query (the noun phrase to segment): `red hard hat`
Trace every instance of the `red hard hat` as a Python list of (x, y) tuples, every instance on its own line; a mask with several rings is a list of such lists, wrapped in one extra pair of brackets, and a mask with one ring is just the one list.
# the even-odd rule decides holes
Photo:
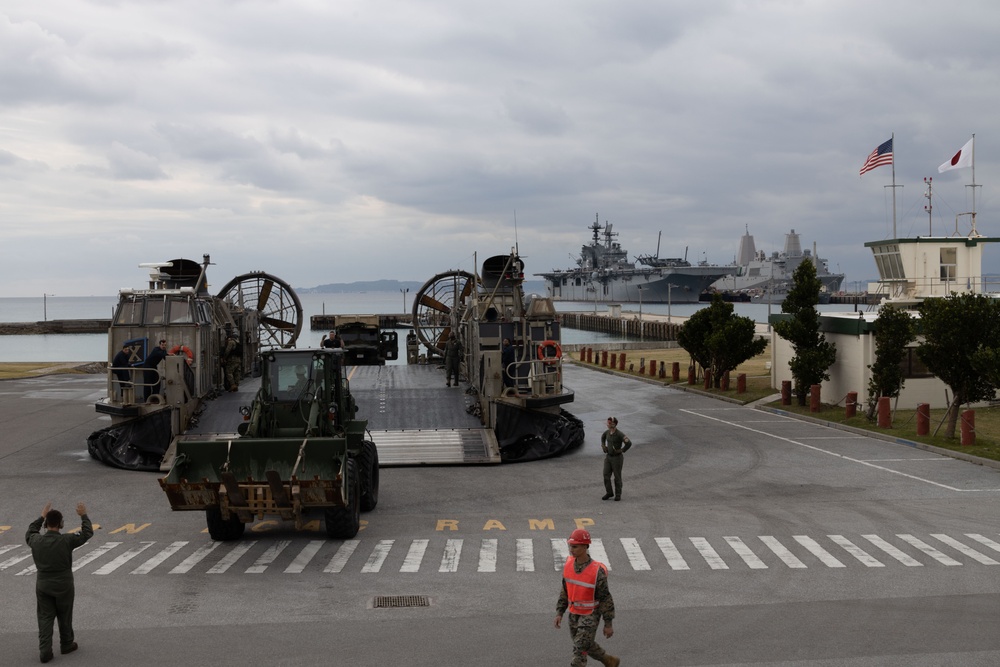
[(591, 545), (591, 537), (589, 532), (583, 529), (577, 529), (572, 532), (570, 537), (568, 540), (568, 544), (573, 545)]

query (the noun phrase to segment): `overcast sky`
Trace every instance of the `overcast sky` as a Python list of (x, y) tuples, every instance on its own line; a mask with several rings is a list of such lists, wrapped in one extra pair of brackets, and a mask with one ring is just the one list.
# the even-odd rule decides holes
[[(0, 0), (0, 296), (109, 295), (146, 281), (138, 263), (212, 255), (214, 288), (249, 270), (265, 270), (298, 287), (384, 278), (423, 281), (450, 269), (473, 270), (473, 258), (508, 252), (516, 239), (528, 273), (570, 267), (596, 216), (613, 224), (630, 256), (654, 252), (662, 229), (661, 255), (730, 263), (746, 227), (761, 250), (778, 250), (792, 227), (850, 281), (878, 276), (865, 242), (892, 237), (891, 166), (857, 175), (868, 154), (895, 132), (898, 237), (928, 234), (924, 177), (933, 177), (933, 232), (953, 233), (956, 214), (971, 210), (971, 168), (938, 173), (937, 168), (975, 134), (978, 229), (986, 236), (1000, 236), (1000, 136), (995, 130), (1000, 102), (1000, 2), (983, 1), (596, 1), (348, 0), (214, 2), (210, 0), (33, 2)], [(1000, 248), (986, 248), (986, 269), (1000, 268)]]

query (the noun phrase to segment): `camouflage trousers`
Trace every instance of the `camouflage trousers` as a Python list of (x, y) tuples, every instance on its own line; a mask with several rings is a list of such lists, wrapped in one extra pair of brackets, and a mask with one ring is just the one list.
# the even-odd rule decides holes
[(229, 390), (234, 387), (238, 387), (242, 375), (241, 368), (241, 361), (237, 359), (230, 361), (228, 360), (223, 364), (225, 389)]
[(596, 635), (600, 621), (600, 614), (580, 615), (569, 613), (569, 628), (573, 644), (574, 660), (570, 663), (572, 667), (584, 667), (587, 663), (590, 656), (599, 662), (605, 655), (605, 651), (596, 643)]

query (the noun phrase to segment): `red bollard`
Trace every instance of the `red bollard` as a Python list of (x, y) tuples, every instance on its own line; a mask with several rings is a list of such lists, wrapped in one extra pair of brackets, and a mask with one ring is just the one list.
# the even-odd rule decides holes
[(620, 372), (625, 370), (626, 357), (626, 353), (622, 352), (619, 357), (619, 368)]
[(662, 379), (666, 379), (666, 370), (665, 363), (661, 363), (659, 369), (659, 378)]
[(791, 405), (791, 380), (783, 380), (781, 384), (781, 405)]
[(582, 362), (586, 362), (586, 347), (581, 347), (579, 351), (580, 355), (580, 361)]
[(710, 369), (705, 369), (704, 375), (704, 379), (703, 388), (707, 390), (711, 389), (712, 385), (712, 374)]
[(586, 361), (589, 363), (593, 363), (593, 348), (587, 348), (586, 357)]
[(877, 410), (877, 423), (879, 428), (891, 428), (891, 414), (890, 397), (881, 397), (878, 399)]
[(850, 418), (855, 417), (857, 413), (857, 392), (851, 391), (847, 395), (845, 410), (845, 417)]
[(680, 362), (673, 362), (671, 369), (672, 381), (675, 382), (679, 381), (680, 377)]
[(616, 368), (617, 364), (617, 354), (615, 353), (611, 353), (611, 367), (612, 369)]
[(688, 377), (687, 384), (694, 385), (696, 380), (695, 368), (693, 365), (688, 367)]
[(810, 386), (810, 412), (820, 412), (820, 401), (821, 385), (815, 384)]
[(920, 403), (917, 407), (917, 422), (916, 431), (917, 435), (928, 435), (930, 430), (930, 425), (929, 404), (925, 403)]
[(737, 377), (737, 393), (740, 394), (746, 393), (747, 389), (746, 385), (747, 379), (746, 373), (740, 373)]
[(601, 361), (600, 365), (603, 367), (607, 367), (608, 358), (608, 354), (607, 350), (603, 350), (600, 355), (601, 359)]
[(721, 382), (721, 390), (725, 391), (729, 391), (730, 387), (730, 371), (726, 371), (723, 375)]
[(961, 445), (966, 446), (970, 446), (975, 445), (976, 438), (975, 431), (975, 411), (970, 409), (961, 413)]
[(651, 377), (655, 377), (656, 375), (657, 361), (655, 360), (650, 360), (649, 371), (650, 378)]

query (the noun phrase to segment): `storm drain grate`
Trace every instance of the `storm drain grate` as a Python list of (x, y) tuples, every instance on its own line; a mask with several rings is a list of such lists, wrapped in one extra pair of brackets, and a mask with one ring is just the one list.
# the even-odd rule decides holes
[(376, 596), (374, 599), (373, 608), (392, 608), (415, 607), (430, 607), (430, 599), (428, 596), (416, 595), (403, 595), (401, 596)]

